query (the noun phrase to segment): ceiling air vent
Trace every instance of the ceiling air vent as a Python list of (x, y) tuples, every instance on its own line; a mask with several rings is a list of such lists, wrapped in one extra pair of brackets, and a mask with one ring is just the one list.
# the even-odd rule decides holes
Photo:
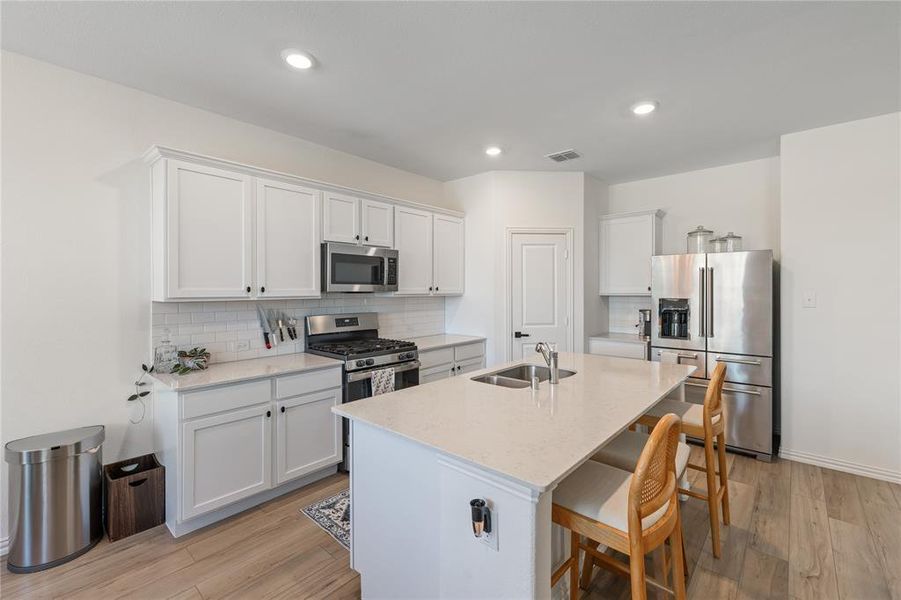
[(550, 159), (556, 162), (563, 162), (576, 159), (582, 157), (579, 153), (572, 149), (569, 149), (545, 155)]

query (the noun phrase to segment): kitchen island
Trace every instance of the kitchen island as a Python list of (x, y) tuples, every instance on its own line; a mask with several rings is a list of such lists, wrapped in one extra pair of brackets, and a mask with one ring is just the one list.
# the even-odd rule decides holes
[[(553, 386), (545, 380), (538, 389), (502, 387), (472, 380), (480, 375), (523, 363), (544, 364), (539, 355), (493, 368), (335, 407), (334, 412), (351, 420), (352, 567), (360, 573), (363, 598), (484, 598), (488, 597), (539, 598), (551, 597), (550, 578), (554, 558), (564, 556), (563, 535), (552, 535), (551, 510), (553, 490), (560, 481), (657, 402), (682, 385), (695, 367), (582, 354), (560, 353), (559, 368), (576, 372)], [(471, 526), (470, 499), (485, 499), (492, 512), (492, 534), (476, 539)]]

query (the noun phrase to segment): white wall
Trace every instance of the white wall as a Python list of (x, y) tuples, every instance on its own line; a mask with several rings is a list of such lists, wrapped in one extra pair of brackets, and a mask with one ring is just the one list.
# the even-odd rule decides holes
[(701, 224), (714, 231), (717, 236), (732, 231), (742, 236), (744, 249), (773, 249), (778, 260), (780, 245), (779, 209), (779, 156), (614, 185), (609, 188), (608, 214), (661, 208), (666, 213), (663, 222), (663, 253), (668, 254), (686, 252), (686, 233)]
[[(44, 432), (98, 423), (108, 425), (103, 459), (108, 462), (151, 450), (150, 421), (131, 426), (128, 418), (137, 414), (125, 403), (142, 362), (147, 362), (151, 328), (148, 170), (138, 159), (151, 144), (163, 144), (411, 200), (439, 205), (444, 203), (443, 187), (439, 182), (98, 79), (10, 53), (2, 53), (2, 291), (2, 441)], [(6, 507), (1, 505), (0, 539), (6, 536)], [(4, 462), (2, 489), (6, 490)]]
[(504, 360), (509, 349), (507, 333), (508, 319), (506, 312), (506, 229), (518, 227), (532, 227), (573, 228), (573, 244), (574, 300), (573, 304), (574, 348), (581, 351), (584, 335), (584, 230), (585, 176), (581, 173), (495, 171), (446, 183), (447, 199), (466, 213), (466, 292), (462, 297), (446, 299), (446, 331), (485, 335), (488, 339), (486, 350), (488, 365)]
[[(782, 136), (781, 148), (782, 200), (781, 330), (782, 334), (782, 454), (787, 457), (850, 470), (901, 482), (901, 398), (899, 384), (899, 324), (901, 262), (899, 258), (899, 205), (901, 201), (901, 112)], [(802, 295), (807, 289), (816, 292), (817, 308), (802, 308)]]

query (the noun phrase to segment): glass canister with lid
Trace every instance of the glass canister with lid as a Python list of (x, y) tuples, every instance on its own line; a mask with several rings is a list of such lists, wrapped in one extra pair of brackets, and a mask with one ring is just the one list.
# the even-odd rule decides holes
[(725, 240), (721, 237), (717, 237), (710, 240), (709, 247), (709, 252), (714, 253), (725, 252)]
[(687, 234), (687, 253), (704, 253), (708, 252), (710, 242), (713, 236), (713, 231), (706, 229), (702, 226), (699, 226)]
[(720, 239), (723, 245), (723, 251), (728, 252), (736, 252), (742, 250), (742, 237), (737, 235), (730, 231), (727, 235), (721, 237)]

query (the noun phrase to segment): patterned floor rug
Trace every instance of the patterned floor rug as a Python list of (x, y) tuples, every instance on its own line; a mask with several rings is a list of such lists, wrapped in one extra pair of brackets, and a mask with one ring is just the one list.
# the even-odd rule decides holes
[(349, 490), (344, 490), (339, 494), (329, 497), (303, 508), (302, 512), (333, 537), (346, 549), (350, 551), (350, 505)]

